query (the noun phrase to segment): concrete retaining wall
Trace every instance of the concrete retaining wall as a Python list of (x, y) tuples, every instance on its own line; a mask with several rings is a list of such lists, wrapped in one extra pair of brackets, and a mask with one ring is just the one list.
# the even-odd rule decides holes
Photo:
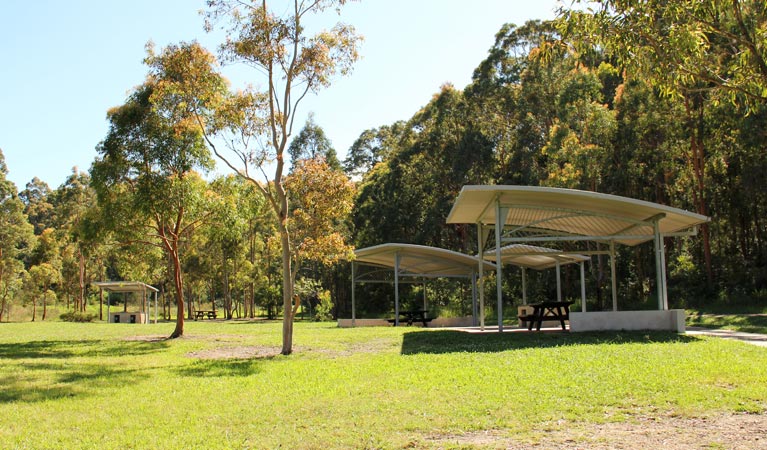
[(570, 312), (570, 329), (573, 332), (615, 330), (653, 330), (681, 332), (685, 332), (685, 310), (657, 310), (655, 311), (619, 311), (581, 312)]

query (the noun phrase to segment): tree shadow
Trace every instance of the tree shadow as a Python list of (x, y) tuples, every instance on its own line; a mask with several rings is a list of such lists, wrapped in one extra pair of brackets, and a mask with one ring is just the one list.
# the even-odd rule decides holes
[(31, 359), (54, 358), (68, 358), (82, 355), (90, 357), (119, 356), (139, 356), (164, 350), (169, 346), (166, 339), (149, 341), (125, 341), (103, 340), (74, 341), (60, 340), (47, 340), (0, 344), (0, 359)]
[(197, 378), (202, 377), (245, 377), (261, 373), (263, 364), (265, 359), (272, 359), (272, 357), (265, 358), (237, 359), (218, 359), (198, 360), (189, 365), (175, 369), (180, 376)]
[[(125, 369), (99, 364), (72, 364), (48, 362), (44, 363), (23, 364), (24, 372), (16, 371), (0, 379), (0, 403), (21, 402), (31, 403), (68, 397), (75, 397), (88, 396), (91, 392), (132, 382), (147, 370)], [(40, 379), (44, 377), (45, 383)]]
[(545, 348), (582, 345), (621, 344), (687, 342), (700, 341), (695, 337), (669, 332), (604, 332), (574, 333), (558, 331), (531, 332), (475, 333), (452, 330), (425, 330), (404, 333), (401, 351), (401, 355), (426, 354), (438, 354), (462, 352), (487, 353), (534, 348)]
[(36, 402), (67, 397), (88, 396), (91, 392), (132, 382), (143, 373), (150, 369), (133, 369), (124, 367), (114, 363), (104, 364), (100, 363), (76, 362), (73, 358), (109, 357), (114, 358), (148, 355), (165, 349), (169, 343), (162, 341), (145, 342), (141, 341), (83, 341), (51, 340), (0, 344), (0, 359), (3, 363), (0, 369), (0, 403), (17, 402)]

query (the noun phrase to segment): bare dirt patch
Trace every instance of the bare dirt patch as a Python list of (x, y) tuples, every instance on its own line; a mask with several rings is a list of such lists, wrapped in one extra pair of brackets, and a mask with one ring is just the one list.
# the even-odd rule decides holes
[(655, 418), (645, 417), (626, 422), (569, 426), (559, 423), (556, 429), (550, 430), (543, 429), (540, 434), (520, 439), (516, 439), (498, 430), (483, 431), (427, 438), (430, 447), (439, 448), (533, 449), (578, 449), (601, 450), (677, 449), (681, 450), (714, 449), (742, 450), (767, 449), (767, 414), (723, 414), (704, 418), (659, 417)]
[(192, 358), (207, 359), (246, 359), (271, 358), (279, 355), (281, 351), (281, 347), (269, 346), (234, 346), (232, 347), (223, 347), (201, 350), (188, 353), (187, 356)]

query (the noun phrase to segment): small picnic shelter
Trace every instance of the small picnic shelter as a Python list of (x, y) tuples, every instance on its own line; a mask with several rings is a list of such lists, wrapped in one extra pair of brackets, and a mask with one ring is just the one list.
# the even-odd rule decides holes
[[(447, 219), (448, 224), (476, 224), (480, 260), (486, 261), (485, 251), (490, 232), (494, 230), (494, 246), (490, 247), (496, 266), (498, 331), (503, 331), (502, 281), (503, 249), (505, 245), (562, 242), (581, 243), (589, 241), (606, 244), (608, 250), (579, 250), (575, 253), (584, 255), (609, 254), (611, 263), (613, 312), (618, 312), (617, 293), (615, 274), (615, 244), (634, 246), (648, 242), (653, 242), (656, 267), (656, 287), (659, 311), (668, 311), (664, 238), (695, 235), (699, 225), (709, 221), (708, 217), (669, 206), (614, 195), (570, 189), (529, 186), (485, 185), (468, 185), (463, 187)], [(600, 316), (589, 325), (590, 318), (579, 317), (587, 327), (619, 326), (625, 330), (636, 326), (646, 327), (646, 317), (642, 317), (640, 323), (632, 324), (632, 320), (640, 315), (629, 316), (615, 314), (611, 316)], [(651, 321), (665, 321), (667, 314), (649, 316)], [(582, 312), (586, 313), (586, 304), (582, 301)], [(575, 321), (571, 316), (571, 330)], [(606, 326), (605, 321), (614, 321)]]
[[(126, 307), (124, 311), (113, 314), (110, 313), (110, 300), (108, 295), (107, 300), (107, 315), (109, 323), (149, 323), (149, 318), (151, 309), (150, 298), (154, 299), (154, 323), (157, 323), (158, 310), (157, 305), (157, 294), (158, 290), (152, 286), (142, 282), (128, 281), (107, 281), (92, 283), (102, 291), (106, 291), (109, 293), (120, 293), (124, 296)], [(138, 307), (138, 311), (127, 311), (127, 295), (131, 293), (139, 296)]]

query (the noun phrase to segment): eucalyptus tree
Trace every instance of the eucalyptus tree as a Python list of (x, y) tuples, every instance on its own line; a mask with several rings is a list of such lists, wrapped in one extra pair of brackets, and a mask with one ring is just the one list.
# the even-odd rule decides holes
[[(343, 171), (332, 169), (322, 157), (297, 160), (285, 182), (285, 186), (292, 194), (294, 199), (290, 216), (292, 257), (291, 266), (292, 270), (291, 279), (296, 280), (298, 273), (307, 263), (312, 262), (328, 267), (339, 261), (353, 259), (353, 247), (349, 241), (349, 235), (346, 224), (353, 206), (355, 186)], [(297, 302), (293, 307), (293, 315), (298, 310)]]
[[(276, 214), (282, 250), (283, 341), (282, 354), (292, 353), (293, 321), (293, 284), (291, 264), (292, 256), (289, 222), (289, 193), (285, 190), (286, 152), (299, 106), (306, 96), (330, 85), (334, 76), (348, 74), (358, 57), (357, 46), (359, 39), (352, 26), (339, 23), (330, 29), (309, 36), (305, 22), (310, 15), (342, 7), (347, 0), (295, 0), (282, 16), (269, 9), (266, 2), (247, 2), (236, 0), (209, 0), (205, 27), (210, 30), (221, 25), (228, 38), (221, 48), (224, 61), (242, 63), (255, 69), (264, 82), (260, 91), (248, 90), (228, 95), (223, 79), (212, 69), (216, 59), (195, 43), (169, 47), (158, 56), (150, 52), (147, 62), (152, 69), (152, 76), (161, 84), (163, 93), (155, 98), (158, 109), (195, 118), (208, 139), (208, 144), (218, 158), (239, 175), (251, 181), (261, 192)], [(212, 136), (216, 134), (223, 137), (221, 146)], [(269, 178), (265, 172), (271, 168), (274, 174)]]
[(570, 72), (564, 81), (558, 96), (557, 113), (546, 144), (542, 150), (543, 154), (547, 156), (548, 174), (543, 184), (553, 186), (583, 189), (595, 191), (605, 191), (602, 187), (602, 178), (608, 167), (607, 161), (613, 152), (612, 146), (617, 126), (614, 113), (608, 109), (602, 97), (603, 86), (595, 71), (583, 67)]
[(385, 160), (398, 148), (402, 145), (401, 141), (406, 134), (407, 126), (405, 121), (398, 121), (390, 125), (387, 125), (363, 131), (348, 150), (346, 158), (343, 163), (344, 171), (352, 177), (361, 177), (368, 173), (377, 164)]
[(53, 213), (53, 206), (50, 202), (49, 198), (51, 191), (49, 185), (35, 176), (31, 181), (26, 184), (25, 189), (19, 192), (19, 197), (23, 202), (25, 206), (25, 213), (34, 227), (35, 234), (40, 235), (42, 231), (50, 226), (51, 217)]
[(95, 258), (90, 257), (98, 252), (98, 246), (97, 239), (90, 239), (89, 220), (96, 207), (96, 193), (90, 185), (90, 178), (88, 174), (80, 171), (75, 167), (70, 175), (61, 186), (51, 194), (51, 202), (53, 206), (52, 223), (61, 243), (62, 249), (62, 280), (74, 298), (74, 310), (85, 312), (87, 288), (90, 283), (90, 270), (97, 271)]
[(767, 30), (767, 4), (759, 0), (671, 0), (663, 2), (638, 2), (626, 0), (576, 0), (575, 4), (588, 4), (589, 9), (573, 8), (560, 10), (559, 28), (565, 39), (581, 48), (598, 46), (617, 59), (620, 65), (642, 74), (666, 94), (677, 95), (688, 89), (714, 91), (720, 99), (727, 99), (745, 106), (762, 105), (767, 102), (767, 48), (763, 43)]
[(157, 86), (150, 79), (131, 93), (125, 104), (108, 111), (109, 130), (105, 139), (97, 148), (99, 156), (91, 167), (92, 184), (96, 191), (106, 224), (115, 231), (117, 240), (123, 243), (143, 244), (163, 248), (172, 263), (177, 312), (176, 326), (170, 338), (182, 336), (184, 332), (184, 288), (181, 261), (182, 243), (207, 216), (208, 204), (215, 199), (211, 196), (206, 182), (195, 170), (209, 170), (214, 165), (196, 124), (161, 116), (153, 109), (150, 99)]
[(34, 236), (33, 229), (24, 212), (24, 205), (18, 195), (16, 186), (7, 177), (8, 172), (4, 156), (0, 149), (0, 322), (7, 313), (10, 304), (14, 299), (21, 287), (22, 277), (25, 271), (23, 261), (25, 255), (34, 245)]
[[(725, 100), (744, 106), (744, 112), (767, 103), (767, 52), (762, 39), (767, 31), (767, 7), (763, 1), (711, 0), (691, 2), (680, 0), (664, 2), (633, 2), (621, 0), (601, 0), (589, 3), (597, 5), (588, 11), (574, 9), (561, 11), (559, 24), (564, 38), (578, 50), (599, 46), (633, 75), (643, 77), (664, 94), (680, 99), (684, 106), (684, 119), (690, 147), (683, 154), (692, 177), (689, 186), (696, 212), (709, 216), (710, 177), (708, 173), (711, 158), (706, 145), (706, 109)], [(714, 277), (709, 224), (702, 224), (703, 257), (710, 286)]]
[(323, 158), (329, 167), (334, 170), (341, 170), (341, 164), (337, 157), (336, 150), (333, 148), (332, 143), (325, 133), (322, 127), (317, 124), (314, 119), (314, 113), (310, 113), (304, 126), (292, 140), (288, 148), (288, 152), (291, 157), (291, 165), (302, 159), (308, 159)]
[(51, 288), (52, 285), (60, 281), (61, 274), (59, 269), (49, 262), (44, 262), (31, 267), (28, 272), (28, 295), (30, 295), (33, 307), (32, 321), (36, 321), (38, 297), (39, 296), (42, 302), (43, 310), (41, 320), (46, 320), (47, 316), (48, 296), (55, 298), (56, 294)]
[(535, 20), (519, 26), (507, 23), (501, 27), (487, 56), (474, 71), (471, 84), (464, 91), (476, 125), (483, 135), (492, 142), (494, 155), (492, 169), (495, 182), (501, 184), (537, 185), (545, 172), (546, 158), (541, 152), (556, 116), (556, 103), (562, 80), (573, 67), (573, 62), (567, 60), (561, 49), (554, 45), (559, 36), (552, 22)]

